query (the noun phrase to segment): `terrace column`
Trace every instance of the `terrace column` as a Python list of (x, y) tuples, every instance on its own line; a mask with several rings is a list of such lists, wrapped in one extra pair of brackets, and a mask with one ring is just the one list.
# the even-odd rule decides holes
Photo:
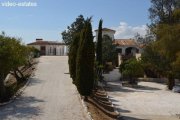
[(122, 48), (122, 55), (125, 55), (125, 49), (127, 48), (123, 47)]

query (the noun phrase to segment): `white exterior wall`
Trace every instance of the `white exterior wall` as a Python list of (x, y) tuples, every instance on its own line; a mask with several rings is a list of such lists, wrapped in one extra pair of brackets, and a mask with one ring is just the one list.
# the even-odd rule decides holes
[(61, 46), (57, 46), (56, 49), (56, 54), (60, 56), (64, 56), (65, 54), (65, 46), (63, 45)]
[[(46, 55), (54, 55), (56, 50), (56, 55), (58, 56), (62, 56), (66, 55), (65, 50), (65, 45), (46, 45)], [(54, 50), (55, 48), (55, 52)]]
[(136, 54), (136, 58), (137, 60), (141, 59), (141, 54), (139, 53)]
[(141, 52), (142, 54), (142, 50), (136, 46), (121, 46), (123, 47), (118, 46), (116, 47), (122, 49), (122, 53), (120, 54), (125, 55), (125, 52), (127, 48), (132, 47), (133, 47), (131, 51), (135, 57), (136, 53), (136, 49), (138, 49), (140, 54)]
[[(41, 45), (46, 47), (46, 55), (54, 55), (54, 49), (56, 49), (56, 56), (66, 56), (67, 54), (67, 46), (63, 45)], [(40, 50), (41, 46), (39, 45), (29, 45), (33, 47), (34, 47), (39, 50)]]
[(57, 46), (56, 49), (56, 55), (59, 55), (57, 56), (62, 55), (62, 51), (61, 46)]
[(126, 47), (122, 47), (122, 55), (125, 55), (125, 51)]
[(56, 46), (50, 45), (46, 45), (46, 55), (53, 55), (53, 50), (55, 47)]
[(122, 63), (121, 58), (122, 57), (121, 54), (118, 54), (118, 66)]
[[(113, 40), (114, 40), (114, 32), (112, 31), (102, 31), (102, 36), (107, 35)], [(96, 42), (98, 38), (98, 31), (96, 31)]]
[(51, 47), (53, 46), (46, 45), (46, 55), (51, 55), (50, 48)]
[(68, 55), (69, 50), (67, 46), (64, 46), (65, 55)]
[(114, 40), (114, 32), (106, 31), (102, 31), (102, 36), (107, 35), (113, 40)]

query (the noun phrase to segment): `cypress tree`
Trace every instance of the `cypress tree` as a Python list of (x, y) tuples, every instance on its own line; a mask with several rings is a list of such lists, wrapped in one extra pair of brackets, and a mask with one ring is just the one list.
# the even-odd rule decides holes
[(91, 93), (93, 88), (94, 80), (94, 57), (95, 59), (94, 50), (93, 36), (92, 31), (91, 18), (88, 18), (86, 21), (86, 23), (83, 30), (82, 29), (81, 36), (80, 45), (78, 51), (77, 59), (76, 70), (76, 85), (78, 90), (81, 95), (85, 96), (86, 99)]
[(76, 62), (77, 50), (79, 46), (80, 37), (80, 33), (84, 26), (85, 19), (84, 18), (81, 14), (80, 16), (78, 16), (74, 22), (69, 26), (68, 25), (68, 29), (67, 31), (65, 30), (62, 34), (63, 39), (66, 44), (66, 46), (67, 44), (69, 49), (68, 58), (69, 68), (70, 76), (73, 80), (73, 84), (75, 82), (76, 74)]
[(73, 40), (70, 46), (68, 61), (69, 65), (69, 69), (71, 78), (73, 79), (73, 84), (75, 82), (76, 76), (76, 61), (77, 53), (79, 45), (80, 33), (76, 33), (73, 37)]
[(102, 25), (103, 21), (101, 18), (99, 22), (98, 32), (98, 36), (96, 48), (96, 73), (99, 80), (102, 80), (102, 68), (100, 67), (102, 64), (102, 60), (103, 62), (102, 57), (102, 39), (103, 41), (102, 34)]
[(99, 22), (98, 32), (98, 36), (96, 50), (96, 60), (99, 66), (100, 65), (102, 64), (102, 25), (103, 21), (102, 18)]

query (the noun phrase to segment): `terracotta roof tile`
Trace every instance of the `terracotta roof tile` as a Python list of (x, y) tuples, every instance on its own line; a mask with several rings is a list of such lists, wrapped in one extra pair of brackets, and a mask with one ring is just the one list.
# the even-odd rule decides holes
[(114, 41), (114, 45), (115, 44), (119, 46), (137, 46), (137, 43), (132, 39), (115, 39)]

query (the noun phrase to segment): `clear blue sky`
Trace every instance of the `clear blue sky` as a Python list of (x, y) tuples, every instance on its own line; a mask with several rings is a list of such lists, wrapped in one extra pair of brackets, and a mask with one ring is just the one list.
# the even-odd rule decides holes
[[(8, 0), (11, 2), (19, 2), (23, 1), (28, 2), (37, 2), (37, 7), (4, 7), (0, 6), (0, 16), (1, 14), (0, 23), (0, 31), (5, 31), (7, 35), (21, 37), (26, 44), (33, 41), (37, 38), (42, 38), (48, 40), (62, 40), (60, 33), (67, 28), (67, 26), (71, 24), (75, 19), (78, 15), (82, 14), (86, 17), (93, 16), (93, 20), (92, 25), (93, 25), (93, 29), (97, 29), (99, 19), (101, 18), (104, 20), (103, 27), (118, 27), (121, 21), (125, 22), (129, 25), (134, 27), (144, 25), (149, 23), (148, 14), (149, 16), (148, 9), (150, 6), (150, 0)], [(5, 0), (0, 0), (2, 2), (7, 1)]]

